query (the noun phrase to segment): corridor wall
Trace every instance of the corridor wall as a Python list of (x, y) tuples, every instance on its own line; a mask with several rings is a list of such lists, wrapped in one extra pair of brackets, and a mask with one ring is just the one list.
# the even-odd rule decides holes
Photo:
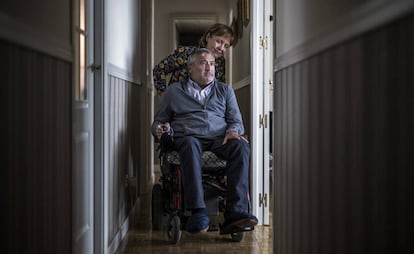
[[(410, 152), (413, 141), (413, 98), (414, 26), (413, 4), (408, 1), (399, 1), (399, 12), (395, 12), (396, 2), (382, 1), (382, 5), (369, 14), (375, 21), (361, 31), (359, 25), (351, 22), (343, 23), (330, 16), (330, 22), (344, 24), (336, 29), (350, 31), (349, 37), (330, 44), (319, 34), (309, 40), (304, 39), (299, 47), (282, 50), (276, 59), (275, 78), (275, 143), (276, 153), (274, 211), (274, 253), (409, 253), (412, 248), (409, 236), (413, 224), (411, 172), (414, 162)], [(347, 14), (351, 16), (367, 6), (358, 3), (353, 11)], [(295, 16), (292, 12), (283, 15)], [(308, 53), (307, 57), (297, 57)], [(381, 17), (376, 15), (382, 11)]]
[(2, 79), (0, 98), (3, 114), (0, 149), (2, 156), (2, 185), (3, 202), (1, 230), (5, 239), (3, 249), (4, 253), (72, 253), (72, 209), (71, 198), (72, 192), (71, 172), (72, 168), (71, 103), (72, 74), (70, 30), (70, 1), (66, 0), (49, 1), (43, 0), (32, 2), (18, 0), (14, 1), (0, 1), (0, 75)]

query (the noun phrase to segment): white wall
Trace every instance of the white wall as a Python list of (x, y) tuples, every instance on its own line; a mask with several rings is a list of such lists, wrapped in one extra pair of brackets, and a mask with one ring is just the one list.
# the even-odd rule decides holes
[(141, 58), (141, 53), (140, 55), (141, 48), (140, 41), (146, 38), (140, 34), (140, 28), (141, 24), (139, 13), (141, 1), (131, 0), (108, 0), (107, 15), (107, 33), (108, 43), (107, 47), (108, 51), (108, 62), (113, 65), (122, 70), (130, 76), (138, 79), (133, 81), (140, 82), (140, 70), (139, 66), (144, 62)]
[(339, 0), (334, 0), (330, 1), (320, 0), (309, 1), (305, 0), (278, 0), (276, 12), (277, 31), (276, 56), (281, 55), (304, 42), (319, 36), (327, 31), (335, 22), (335, 20), (339, 20), (362, 4), (369, 1), (367, 0), (351, 0), (347, 1)]
[(30, 25), (30, 26), (48, 33), (64, 41), (69, 42), (70, 40), (70, 33), (68, 33), (70, 26), (71, 19), (70, 14), (71, 4), (71, 0), (42, 0), (36, 1), (14, 0), (2, 0), (0, 3), (0, 11), (22, 22)]
[(401, 0), (397, 1), (387, 0), (354, 0), (350, 1), (334, 0), (330, 1), (316, 0), (311, 2), (304, 0), (277, 0), (276, 7), (276, 58), (275, 71), (305, 59), (326, 49), (332, 46), (361, 34), (386, 23), (395, 18), (409, 12), (414, 6), (414, 1), (410, 0)]
[[(240, 82), (245, 79), (250, 79), (251, 67), (251, 25), (252, 21), (250, 21), (248, 25), (243, 27), (242, 37), (238, 39), (237, 44), (233, 47), (232, 54), (232, 78), (231, 76), (232, 85), (238, 87)], [(233, 12), (233, 16), (237, 16), (237, 1), (233, 1), (231, 8)]]
[(40, 0), (36, 1), (14, 0), (0, 0), (0, 37), (24, 46), (52, 55), (69, 60), (72, 58), (71, 49), (71, 9), (72, 1), (68, 0)]

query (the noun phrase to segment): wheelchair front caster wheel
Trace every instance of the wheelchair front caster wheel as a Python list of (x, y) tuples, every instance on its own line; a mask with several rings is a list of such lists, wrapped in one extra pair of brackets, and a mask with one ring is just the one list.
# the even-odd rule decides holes
[(180, 220), (179, 216), (175, 215), (171, 215), (168, 221), (167, 230), (167, 234), (169, 243), (174, 244), (175, 244), (180, 240), (181, 236), (181, 227)]
[(237, 233), (232, 233), (230, 234), (231, 236), (232, 241), (235, 242), (241, 242), (244, 236), (244, 232), (235, 232)]

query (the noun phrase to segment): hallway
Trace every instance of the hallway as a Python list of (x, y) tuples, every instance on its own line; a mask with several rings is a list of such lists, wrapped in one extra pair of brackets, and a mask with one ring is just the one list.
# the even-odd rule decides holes
[[(0, 133), (1, 147), (5, 159), (3, 232), (6, 236), (4, 253), (23, 254), (206, 253), (349, 254), (399, 254), (414, 253), (411, 235), (414, 224), (412, 170), (414, 166), (412, 147), (414, 138), (414, 0), (307, 1), (303, 0), (211, 0), (207, 3), (197, 0), (42, 0), (38, 1), (2, 0), (0, 6), (0, 74), (4, 84), (0, 89), (5, 130)], [(273, 204), (270, 226), (258, 226), (238, 244), (214, 231), (201, 236), (184, 233), (176, 245), (169, 245), (164, 232), (151, 230), (150, 182), (154, 172), (155, 146), (149, 130), (158, 98), (154, 91), (152, 69), (177, 43), (174, 23), (197, 25), (194, 19), (229, 24), (237, 31), (238, 40), (226, 58), (228, 81), (235, 90), (252, 147), (252, 208), (264, 209), (265, 219), (268, 202)], [(272, 174), (268, 176), (264, 160), (271, 143)], [(265, 179), (271, 181), (271, 196)], [(264, 107), (271, 97), (272, 106)]]

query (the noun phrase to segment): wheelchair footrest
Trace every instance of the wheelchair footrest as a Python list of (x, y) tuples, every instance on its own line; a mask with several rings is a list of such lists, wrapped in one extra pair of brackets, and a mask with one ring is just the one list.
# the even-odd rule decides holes
[(241, 232), (252, 231), (254, 230), (254, 226), (240, 227), (232, 225), (229, 225), (224, 228), (220, 224), (220, 235), (229, 234), (231, 234)]

